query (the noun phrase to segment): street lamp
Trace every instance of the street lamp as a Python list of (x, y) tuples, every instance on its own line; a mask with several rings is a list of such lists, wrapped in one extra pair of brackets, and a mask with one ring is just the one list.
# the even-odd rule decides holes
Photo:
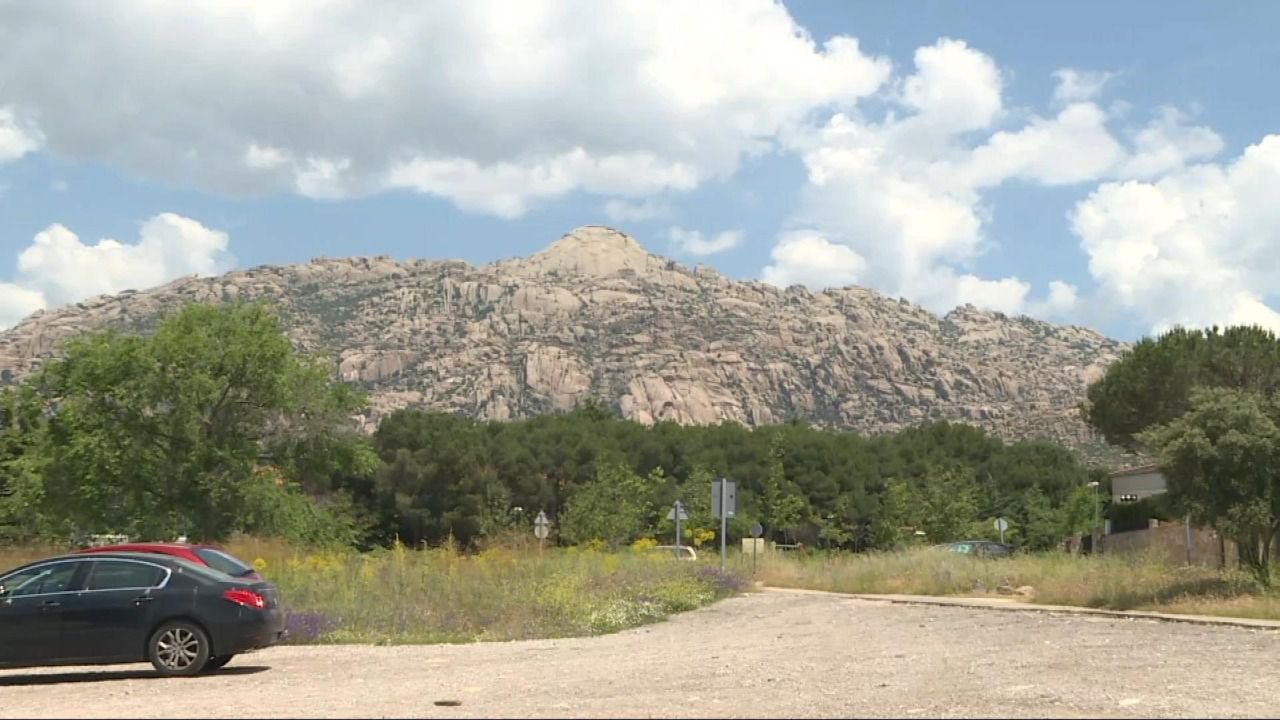
[(1098, 488), (1100, 483), (1097, 481), (1092, 481), (1087, 484), (1093, 489), (1093, 495), (1094, 517), (1091, 535), (1091, 554), (1097, 552), (1099, 515)]

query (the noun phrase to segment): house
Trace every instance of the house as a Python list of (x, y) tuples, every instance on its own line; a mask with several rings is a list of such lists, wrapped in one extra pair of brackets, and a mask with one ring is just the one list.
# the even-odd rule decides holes
[(1156, 465), (1146, 465), (1110, 473), (1112, 496), (1112, 502), (1117, 504), (1134, 503), (1146, 498), (1165, 493), (1167, 488), (1165, 479)]

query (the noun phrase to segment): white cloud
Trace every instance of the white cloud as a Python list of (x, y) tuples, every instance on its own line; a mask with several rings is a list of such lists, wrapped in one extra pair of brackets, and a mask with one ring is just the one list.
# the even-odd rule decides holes
[(1027, 304), (1026, 314), (1036, 317), (1055, 319), (1063, 318), (1076, 310), (1080, 302), (1078, 288), (1073, 284), (1058, 280), (1048, 282), (1048, 292), (1045, 299)]
[(647, 195), (665, 189), (687, 190), (696, 187), (699, 181), (696, 168), (680, 163), (666, 163), (652, 154), (618, 155), (596, 159), (580, 147), (543, 162), (503, 162), (483, 167), (468, 159), (428, 160), (419, 159), (392, 167), (387, 175), (385, 183), (388, 187), (408, 188), (431, 194), (447, 195), (463, 210), (493, 214), (505, 218), (516, 218), (528, 211), (529, 202), (562, 195), (585, 183), (600, 193)]
[(40, 149), (43, 142), (43, 137), (39, 130), (28, 120), (21, 118), (12, 106), (0, 106), (0, 163), (12, 161), (20, 158), (26, 154)]
[(986, 128), (1003, 113), (1001, 74), (991, 58), (970, 48), (963, 41), (943, 38), (933, 45), (917, 49), (914, 56), (916, 72), (903, 80), (902, 103), (917, 113), (906, 123), (925, 125), (949, 133)]
[(27, 316), (46, 307), (46, 303), (42, 294), (38, 291), (29, 289), (13, 283), (0, 283), (0, 328), (8, 328)]
[(1134, 154), (1124, 162), (1116, 175), (1126, 178), (1150, 178), (1181, 168), (1189, 162), (1209, 159), (1217, 155), (1223, 148), (1223, 140), (1212, 130), (1205, 127), (1193, 127), (1186, 124), (1188, 117), (1175, 108), (1163, 107), (1153, 121), (1136, 134), (1134, 141)]
[[(1222, 141), (1208, 128), (1191, 126), (1185, 115), (1162, 109), (1150, 124), (1121, 138), (1109, 127), (1116, 120), (1092, 100), (1110, 76), (1071, 70), (1058, 71), (1056, 116), (1007, 111), (1002, 100), (1002, 74), (990, 58), (960, 42), (945, 40), (917, 51), (914, 73), (888, 84), (902, 90), (887, 97), (891, 108), (880, 121), (853, 112), (839, 113), (810, 133), (791, 136), (792, 147), (801, 153), (809, 174), (801, 210), (791, 220), (792, 227), (806, 229), (829, 246), (846, 246), (860, 261), (858, 280), (887, 294), (905, 297), (939, 313), (965, 302), (1012, 314), (1026, 313), (1063, 318), (1080, 306), (1078, 289), (1061, 281), (1050, 282), (1046, 296), (1033, 296), (1030, 283), (1017, 277), (983, 278), (971, 268), (992, 247), (985, 233), (993, 213), (984, 196), (991, 189), (1013, 180), (1055, 187), (1166, 172), (1217, 153)], [(776, 256), (765, 273), (820, 287), (830, 281), (823, 268), (813, 263), (784, 264)]]
[(1052, 73), (1059, 82), (1054, 92), (1054, 101), (1063, 105), (1092, 100), (1098, 96), (1106, 83), (1115, 76), (1108, 72), (1088, 71), (1071, 68), (1063, 68)]
[(663, 202), (650, 198), (634, 202), (615, 198), (605, 202), (604, 211), (609, 218), (616, 222), (637, 222), (656, 219), (668, 216), (671, 208)]
[(730, 230), (721, 232), (711, 238), (705, 238), (701, 232), (696, 230), (691, 231), (680, 227), (672, 227), (669, 231), (669, 236), (673, 246), (681, 253), (701, 257), (712, 255), (728, 251), (740, 245), (743, 239), (743, 232), (739, 230)]
[(227, 251), (228, 237), (225, 233), (207, 228), (194, 220), (171, 213), (162, 213), (143, 223), (137, 243), (125, 244), (112, 239), (103, 239), (92, 245), (85, 245), (76, 234), (61, 224), (53, 224), (35, 236), (30, 244), (18, 255), (17, 276), (13, 282), (0, 284), (0, 321), (7, 326), (40, 308), (67, 304), (98, 295), (153, 287), (185, 275), (215, 275), (228, 270), (234, 261)]
[[(0, 35), (0, 83), (8, 103), (38, 115), (51, 153), (111, 164), (150, 178), (236, 196), (288, 191), (327, 199), (404, 188), (450, 199), (468, 210), (514, 218), (540, 202), (579, 190), (634, 199), (665, 190), (685, 190), (733, 172), (743, 156), (764, 150), (823, 107), (847, 107), (878, 90), (889, 73), (889, 62), (865, 55), (852, 38), (838, 37), (816, 44), (774, 0), (622, 0), (606, 4), (592, 0), (480, 0), (447, 4), (383, 5), (350, 0), (255, 2), (244, 0), (196, 0), (109, 8), (93, 2), (73, 10), (55, 3), (21, 3), (7, 9)], [(201, 62), (175, 62), (199, 46)], [(66, 52), (66, 38), (76, 38), (77, 52)]]
[(847, 246), (830, 242), (819, 234), (809, 231), (795, 231), (784, 234), (771, 252), (772, 264), (763, 268), (762, 279), (766, 282), (784, 288), (793, 285), (806, 285), (819, 289), (848, 286), (857, 283), (866, 263), (854, 250)]
[(1174, 325), (1203, 326), (1212, 324), (1259, 323), (1280, 332), (1280, 316), (1266, 301), (1275, 301), (1280, 283), (1280, 143), (1280, 135), (1268, 135), (1227, 165), (1201, 164), (1175, 170), (1154, 181), (1105, 182), (1076, 206), (1071, 216), (1072, 227), (1089, 257), (1089, 268), (1105, 300), (1150, 322), (1154, 332)]
[(260, 146), (256, 144), (251, 144), (245, 153), (245, 164), (250, 168), (256, 170), (270, 170), (278, 168), (289, 162), (288, 153), (278, 148)]
[(975, 187), (993, 186), (1013, 178), (1039, 182), (1048, 185), (1071, 184), (1100, 178), (1125, 156), (1125, 151), (1106, 127), (1106, 114), (1097, 106), (1090, 103), (1078, 103), (1067, 106), (1053, 119), (1033, 117), (1025, 127), (1015, 131), (1001, 131), (994, 133), (986, 143), (974, 149), (968, 159), (971, 181)]

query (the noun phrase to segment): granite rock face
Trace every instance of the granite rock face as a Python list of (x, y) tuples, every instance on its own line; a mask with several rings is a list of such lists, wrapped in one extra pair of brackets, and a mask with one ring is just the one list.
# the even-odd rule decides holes
[(388, 412), (407, 406), (462, 412), (483, 419), (505, 420), (568, 409), (591, 397), (640, 422), (714, 423), (727, 420), (755, 426), (798, 418), (818, 426), (879, 433), (934, 419), (971, 422), (1008, 439), (1048, 437), (1082, 449), (1100, 446), (1075, 410), (1088, 384), (1128, 347), (1092, 331), (963, 307), (939, 317), (919, 307), (857, 287), (819, 292), (729, 280), (708, 268), (691, 269), (648, 253), (632, 238), (610, 228), (591, 226), (576, 229), (536, 255), (477, 267), (458, 261), (395, 261), (387, 257), (317, 259), (305, 264), (238, 270), (216, 278), (184, 278), (147, 291), (129, 291), (35, 314), (0, 335), (0, 376), (17, 380), (57, 352), (61, 341), (77, 333), (108, 326), (146, 331), (161, 312), (187, 301), (269, 300), (279, 308), (298, 348), (333, 358), (337, 377), (369, 386), (375, 406), (361, 422), (370, 429)]

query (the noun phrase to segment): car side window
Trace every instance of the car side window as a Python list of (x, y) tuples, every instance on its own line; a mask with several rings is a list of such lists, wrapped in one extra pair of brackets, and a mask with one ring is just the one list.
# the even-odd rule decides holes
[(36, 566), (10, 575), (0, 579), (0, 587), (4, 587), (4, 596), (9, 598), (69, 591), (79, 563), (75, 562), (60, 562)]
[(158, 586), (163, 580), (166, 573), (163, 568), (149, 563), (115, 560), (96, 560), (91, 562), (91, 567), (84, 590), (144, 589)]

